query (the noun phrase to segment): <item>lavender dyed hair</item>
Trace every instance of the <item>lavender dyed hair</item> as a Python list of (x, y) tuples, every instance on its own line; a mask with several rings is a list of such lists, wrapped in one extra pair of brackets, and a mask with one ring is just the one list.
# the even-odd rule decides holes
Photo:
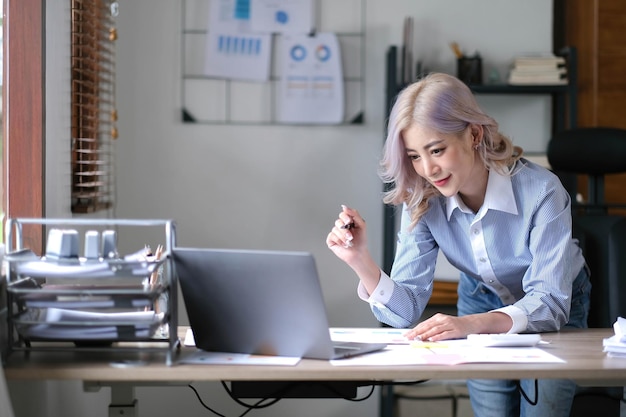
[(478, 153), (487, 168), (496, 170), (504, 175), (511, 175), (515, 161), (521, 157), (522, 149), (513, 145), (512, 141), (498, 130), (498, 123), (491, 117), (482, 111), (470, 89), (462, 81), (451, 75), (440, 73), (431, 73), (420, 80), (406, 87), (398, 96), (390, 114), (387, 137), (380, 166), (379, 176), (388, 185), (388, 189), (384, 194), (383, 200), (385, 204), (400, 205), (406, 203), (411, 215), (411, 224), (413, 228), (428, 209), (428, 201), (432, 198), (440, 195), (436, 188), (416, 173), (406, 152), (402, 134), (411, 126), (417, 124), (444, 134), (456, 134), (460, 138), (462, 133), (470, 124), (481, 125), (484, 133)]

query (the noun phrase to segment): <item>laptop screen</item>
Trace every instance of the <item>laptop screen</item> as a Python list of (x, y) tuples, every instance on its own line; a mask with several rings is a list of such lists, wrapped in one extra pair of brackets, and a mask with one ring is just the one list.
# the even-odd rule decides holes
[(175, 248), (173, 252), (174, 264), (179, 280), (190, 324), (198, 348), (209, 351), (244, 353), (329, 359), (334, 355), (325, 307), (314, 258), (310, 253), (302, 252), (183, 248)]

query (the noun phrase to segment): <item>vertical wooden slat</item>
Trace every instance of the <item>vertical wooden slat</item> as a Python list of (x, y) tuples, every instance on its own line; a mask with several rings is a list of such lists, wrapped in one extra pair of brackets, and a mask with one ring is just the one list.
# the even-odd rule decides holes
[[(3, 193), (4, 213), (7, 218), (44, 216), (44, 138), (45, 102), (44, 77), (45, 71), (44, 39), (45, 27), (45, 0), (4, 0), (4, 14), (3, 29), (4, 33), (3, 114), (3, 130), (4, 150), (3, 154), (5, 187)], [(40, 225), (24, 229), (24, 245), (38, 253), (42, 253), (43, 229)]]
[(114, 103), (110, 93), (114, 85), (114, 72), (112, 68), (114, 61), (113, 47), (114, 37), (110, 37), (110, 31), (114, 29), (111, 14), (111, 0), (71, 0), (72, 24), (71, 32), (72, 106), (72, 212), (77, 213), (92, 212), (109, 208), (112, 203), (112, 190), (110, 156), (107, 150), (113, 135), (112, 107)]

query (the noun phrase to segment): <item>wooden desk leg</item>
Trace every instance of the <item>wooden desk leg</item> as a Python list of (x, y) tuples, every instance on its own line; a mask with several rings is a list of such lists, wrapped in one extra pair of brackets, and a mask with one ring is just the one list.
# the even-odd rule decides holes
[(135, 397), (134, 386), (130, 384), (120, 383), (113, 383), (111, 386), (111, 402), (109, 406), (109, 410), (108, 417), (137, 417), (139, 416), (137, 400)]

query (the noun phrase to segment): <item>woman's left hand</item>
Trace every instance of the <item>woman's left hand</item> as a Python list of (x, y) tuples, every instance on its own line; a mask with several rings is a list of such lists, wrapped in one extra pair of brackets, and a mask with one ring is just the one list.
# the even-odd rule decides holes
[(451, 339), (458, 339), (467, 337), (468, 334), (483, 333), (506, 333), (512, 326), (512, 319), (506, 314), (499, 312), (489, 312), (487, 313), (473, 314), (460, 317), (439, 313), (424, 321), (419, 324), (414, 328), (405, 333), (405, 337), (411, 340), (437, 341)]

